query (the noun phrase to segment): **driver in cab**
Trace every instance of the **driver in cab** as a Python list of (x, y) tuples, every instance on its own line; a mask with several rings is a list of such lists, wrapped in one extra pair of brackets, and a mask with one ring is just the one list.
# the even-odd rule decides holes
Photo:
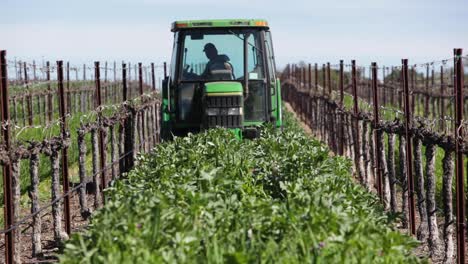
[(217, 71), (220, 70), (225, 70), (229, 71), (229, 74), (232, 74), (232, 66), (229, 62), (229, 59), (230, 60), (228, 56), (223, 54), (222, 55), (218, 54), (218, 51), (214, 44), (210, 43), (207, 43), (204, 47), (203, 52), (204, 50), (205, 54), (209, 60), (209, 61), (206, 66), (204, 71), (201, 75), (202, 79), (208, 79), (211, 77), (212, 73)]
[(188, 73), (188, 66), (185, 70), (185, 74), (186, 72), (188, 78), (194, 78), (202, 80), (210, 80), (215, 79), (230, 80), (234, 79), (233, 68), (230, 62), (230, 58), (226, 55), (222, 54), (218, 54), (218, 51), (216, 47), (213, 43), (207, 43), (204, 47), (203, 51), (209, 60), (205, 67), (204, 71), (198, 77), (192, 72)]

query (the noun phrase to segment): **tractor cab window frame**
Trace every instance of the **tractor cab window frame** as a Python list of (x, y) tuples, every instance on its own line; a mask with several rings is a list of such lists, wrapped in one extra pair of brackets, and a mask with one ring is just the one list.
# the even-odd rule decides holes
[(180, 37), (179, 39), (179, 32), (174, 32), (173, 53), (172, 51), (171, 61), (169, 67), (169, 71), (167, 83), (166, 86), (168, 87), (162, 87), (167, 91), (163, 91), (163, 94), (166, 94), (168, 102), (167, 101), (168, 105), (167, 104), (168, 109), (167, 110), (171, 111), (175, 105), (174, 106), (174, 102), (173, 98), (175, 98), (176, 92), (174, 91), (174, 87), (177, 83), (177, 78), (175, 78), (177, 75), (177, 61), (179, 51), (178, 50)]
[(266, 52), (268, 64), (269, 73), (271, 81), (274, 82), (276, 79), (276, 68), (275, 57), (273, 48), (272, 37), (271, 33), (269, 30), (265, 31), (265, 42)]
[[(180, 33), (178, 47), (178, 62), (177, 77), (176, 79), (178, 83), (189, 82), (194, 82), (201, 83), (221, 81), (229, 81), (244, 82), (243, 55), (244, 51), (242, 43), (244, 35), (249, 34), (249, 47), (253, 48), (249, 50), (249, 64), (249, 80), (265, 80), (267, 76), (266, 66), (264, 63), (265, 51), (263, 50), (264, 46), (261, 42), (260, 34), (265, 30), (257, 28), (220, 28), (218, 29), (204, 29), (199, 31), (191, 30), (181, 30)], [(184, 67), (188, 66), (192, 70), (198, 75), (204, 71), (206, 67), (201, 67), (200, 64), (194, 64), (186, 61), (186, 50), (187, 36), (196, 35), (199, 39), (200, 32), (204, 32), (200, 35), (220, 35), (233, 36), (233, 40), (238, 38), (239, 42), (238, 45), (242, 53), (235, 57), (241, 58), (240, 62), (233, 64), (230, 60), (228, 61), (233, 67), (235, 72), (233, 79), (202, 79), (194, 77), (195, 78), (184, 78)], [(234, 58), (234, 54), (227, 54), (228, 51), (224, 52), (220, 47), (220, 55), (225, 55), (230, 59)], [(204, 45), (210, 43), (209, 41), (204, 41)], [(208, 59), (206, 58), (205, 66), (208, 64)], [(252, 66), (254, 65), (259, 67), (256, 69)], [(255, 53), (251, 52), (255, 49)], [(257, 58), (252, 57), (257, 55)], [(193, 64), (194, 67), (188, 64)], [(203, 47), (199, 50), (202, 51)]]
[(176, 79), (177, 73), (176, 75), (177, 67), (177, 62), (179, 42), (179, 32), (175, 32), (174, 35), (173, 52), (171, 58), (169, 75), (171, 83), (173, 83), (177, 78)]

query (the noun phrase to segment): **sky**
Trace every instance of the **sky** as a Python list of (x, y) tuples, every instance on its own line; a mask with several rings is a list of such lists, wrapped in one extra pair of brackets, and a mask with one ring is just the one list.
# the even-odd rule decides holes
[(74, 0), (0, 0), (0, 49), (6, 49), (9, 59), (38, 60), (68, 60), (76, 64), (98, 60), (103, 61), (161, 62), (170, 60), (173, 37), (169, 27), (174, 20), (232, 18), (263, 18), (268, 20), (272, 33), (277, 64), (280, 68), (287, 63), (301, 61), (336, 64), (341, 58), (347, 62), (354, 58), (359, 65), (368, 65), (373, 61), (386, 65), (401, 65), (401, 58), (408, 58), (412, 64), (452, 58), (454, 48), (463, 48), (468, 55), (468, 0), (414, 0), (410, 1), (396, 0), (324, 0), (320, 1), (278, 0), (261, 1), (249, 0), (224, 1), (218, 0)]

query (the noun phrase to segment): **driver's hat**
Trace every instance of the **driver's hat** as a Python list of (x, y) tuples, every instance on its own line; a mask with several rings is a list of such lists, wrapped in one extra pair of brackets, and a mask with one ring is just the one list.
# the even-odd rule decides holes
[(206, 52), (204, 51), (210, 50), (214, 50), (218, 51), (217, 50), (214, 44), (212, 43), (208, 43), (206, 44), (205, 45), (203, 51)]

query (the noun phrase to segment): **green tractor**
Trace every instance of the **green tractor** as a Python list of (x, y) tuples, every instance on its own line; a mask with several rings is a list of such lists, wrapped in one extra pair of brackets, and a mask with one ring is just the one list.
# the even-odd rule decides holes
[(259, 128), (262, 124), (271, 123), (278, 128), (282, 126), (281, 100), (280, 81), (276, 76), (276, 72), (271, 34), (267, 22), (263, 20), (232, 19), (234, 20), (211, 20), (177, 21), (173, 23), (171, 30), (174, 34), (173, 52), (168, 76), (164, 78), (162, 90), (163, 99), (162, 104), (161, 135), (164, 140), (170, 139), (174, 136), (183, 136), (190, 132), (194, 133), (216, 127), (223, 127), (231, 129), (240, 138), (254, 138), (259, 136)]

